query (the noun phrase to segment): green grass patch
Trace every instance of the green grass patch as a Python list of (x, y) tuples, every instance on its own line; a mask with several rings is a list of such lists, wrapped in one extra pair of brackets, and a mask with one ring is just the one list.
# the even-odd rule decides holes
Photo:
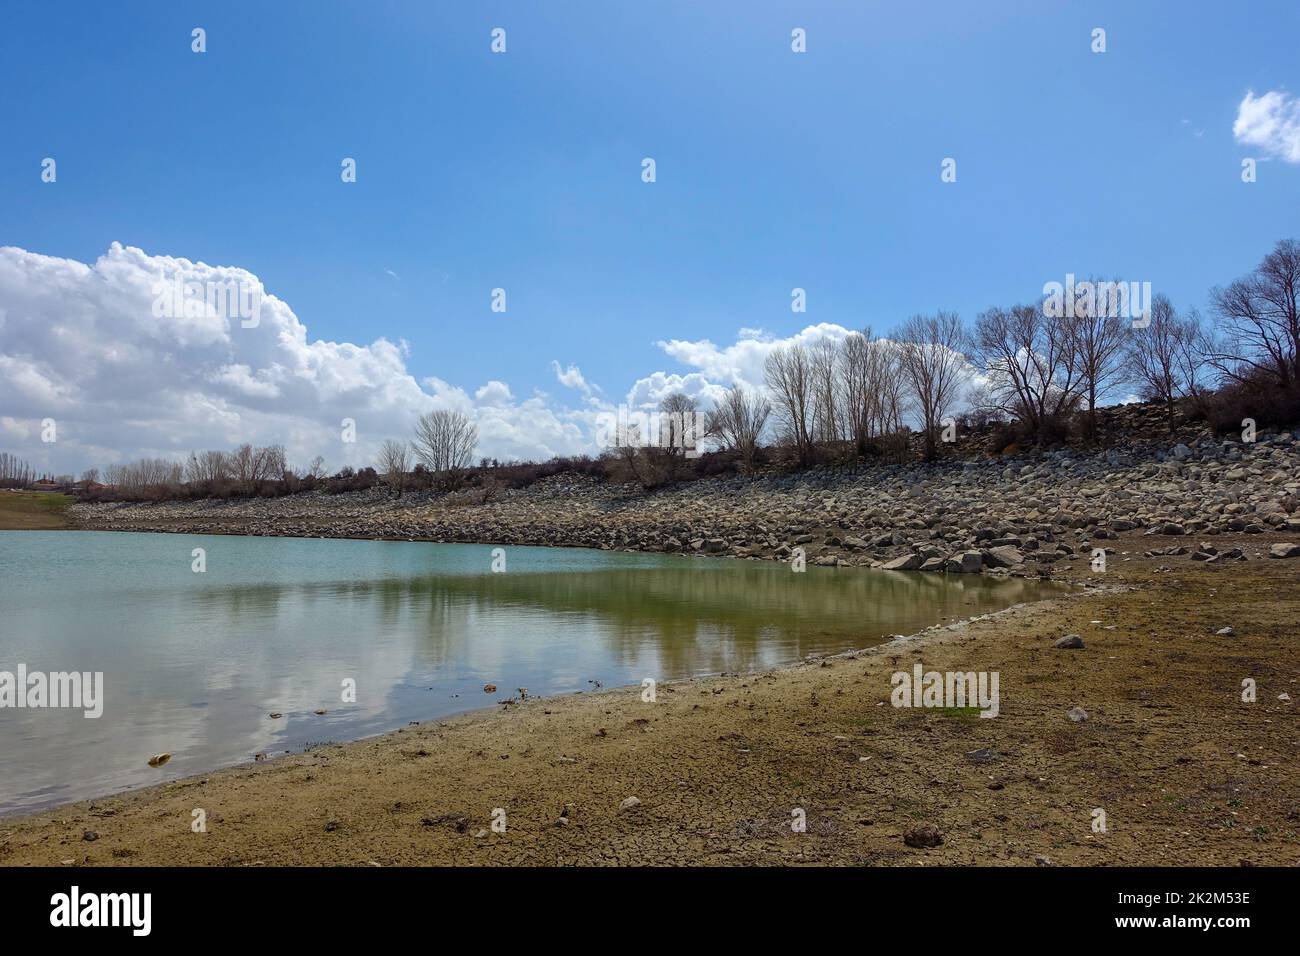
[(980, 719), (981, 709), (977, 707), (940, 707), (936, 708), (927, 708), (927, 712), (936, 713), (945, 717), (961, 720), (976, 720)]
[(0, 530), (48, 530), (68, 527), (66, 512), (73, 499), (62, 494), (47, 492), (20, 492), (0, 491)]

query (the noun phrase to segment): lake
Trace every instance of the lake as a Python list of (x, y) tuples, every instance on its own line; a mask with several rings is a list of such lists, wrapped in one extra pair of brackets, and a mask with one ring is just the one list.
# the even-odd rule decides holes
[[(0, 532), (0, 672), (103, 672), (102, 717), (86, 718), (82, 709), (0, 707), (0, 813), (13, 813), (181, 777), (327, 742), (353, 740), (424, 720), (491, 705), (526, 687), (531, 696), (571, 693), (612, 686), (760, 669), (878, 643), (890, 636), (1060, 593), (1061, 586), (1017, 579), (808, 567), (803, 574), (776, 562), (513, 546), (504, 549), (505, 571), (493, 572), (493, 546), (352, 540), (58, 531)], [(148, 758), (164, 751), (174, 755), (162, 768), (148, 767)], [(202, 549), (205, 571), (196, 571), (195, 549)]]

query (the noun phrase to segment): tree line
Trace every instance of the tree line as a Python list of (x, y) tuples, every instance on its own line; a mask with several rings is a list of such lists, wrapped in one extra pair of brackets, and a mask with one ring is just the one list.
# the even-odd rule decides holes
[[(1077, 436), (1097, 442), (1098, 408), (1121, 387), (1164, 406), (1172, 428), (1179, 405), (1218, 428), (1239, 428), (1242, 412), (1262, 423), (1291, 424), (1300, 418), (1300, 243), (1285, 239), (1248, 275), (1210, 293), (1215, 322), (1206, 322), (1195, 308), (1181, 313), (1165, 295), (1155, 295), (1142, 317), (1119, 314), (1082, 299), (1069, 309), (1053, 309), (1038, 301), (982, 311), (969, 329), (951, 311), (912, 316), (889, 338), (873, 336), (869, 329), (812, 345), (790, 344), (773, 349), (765, 364), (766, 398), (733, 388), (713, 414), (717, 425), (710, 433), (748, 462), (759, 437), (753, 429), (735, 429), (734, 421), (758, 422), (770, 413), (775, 423), (773, 440), (804, 467), (814, 462), (820, 450), (848, 445), (860, 456), (903, 449), (910, 422), (921, 433), (925, 458), (935, 458), (947, 422), (964, 399), (967, 421), (1004, 422), (1018, 441), (1044, 445)], [(1089, 288), (1114, 285), (1089, 279)]]
[[(792, 343), (775, 347), (765, 361), (762, 390), (734, 383), (710, 408), (680, 391), (659, 402), (660, 434), (648, 437), (633, 429), (595, 460), (584, 457), (535, 463), (472, 462), (480, 434), (469, 414), (439, 409), (420, 415), (410, 440), (388, 439), (380, 445), (374, 466), (327, 475), (319, 455), (304, 469), (290, 468), (281, 445), (192, 453), (185, 463), (152, 457), (104, 468), (105, 480), (118, 496), (211, 496), (284, 494), (321, 487), (338, 492), (384, 485), (399, 497), (410, 488), (455, 491), (471, 478), (485, 499), (505, 485), (517, 486), (558, 470), (584, 471), (646, 486), (732, 468), (746, 472), (773, 461), (799, 468), (846, 457), (903, 460), (912, 455), (912, 435), (919, 434), (920, 455), (933, 460), (957, 426), (998, 425), (1009, 443), (1047, 445), (1073, 438), (1099, 443), (1098, 409), (1122, 387), (1164, 407), (1172, 429), (1180, 408), (1218, 429), (1238, 429), (1244, 416), (1264, 425), (1300, 422), (1300, 242), (1283, 239), (1250, 274), (1210, 291), (1212, 322), (1193, 309), (1181, 313), (1164, 294), (1152, 297), (1143, 316), (1121, 314), (1093, 296), (1052, 309), (1047, 300), (988, 308), (969, 327), (952, 311), (913, 315), (887, 338), (866, 329), (808, 344)], [(0, 486), (31, 483), (32, 469), (9, 454), (0, 454)], [(1118, 284), (1088, 279), (1077, 287), (1112, 288)], [(713, 451), (688, 468), (703, 444)]]

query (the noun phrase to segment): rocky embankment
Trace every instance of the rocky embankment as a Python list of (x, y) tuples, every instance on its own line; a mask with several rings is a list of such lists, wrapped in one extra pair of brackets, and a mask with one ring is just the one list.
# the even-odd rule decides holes
[[(650, 492), (575, 475), (559, 475), (484, 503), (466, 504), (462, 496), (411, 495), (398, 499), (379, 489), (335, 496), (317, 492), (280, 498), (140, 504), (75, 504), (71, 520), (86, 529), (403, 539), (691, 553), (786, 561), (800, 547), (809, 564), (935, 571), (1041, 574), (1090, 560), (1097, 543), (1127, 532), (1162, 536), (1161, 547), (1149, 551), (1216, 563), (1246, 558), (1241, 547), (1218, 549), (1207, 539), (1222, 534), (1300, 534), (1300, 440), (1288, 433), (1260, 433), (1254, 443), (1202, 437), (1138, 448), (994, 456), (934, 464), (876, 465), (784, 475), (702, 480)], [(1300, 546), (1273, 543), (1271, 557), (1300, 556)], [(1190, 545), (1168, 544), (1163, 536), (1191, 536)]]

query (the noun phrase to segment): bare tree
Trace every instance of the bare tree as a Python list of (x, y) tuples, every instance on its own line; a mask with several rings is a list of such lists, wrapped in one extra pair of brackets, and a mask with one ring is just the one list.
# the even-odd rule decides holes
[(799, 344), (776, 347), (765, 360), (765, 381), (773, 396), (774, 411), (787, 439), (794, 448), (799, 464), (804, 467), (812, 463), (813, 391), (811, 360), (807, 349)]
[(291, 474), (284, 445), (270, 445), (259, 449), (259, 463), (260, 471), (258, 481), (286, 480)]
[(1189, 395), (1189, 389), (1197, 387), (1193, 369), (1190, 380), (1187, 363), (1192, 360), (1199, 338), (1199, 322), (1194, 318), (1185, 320), (1179, 316), (1172, 304), (1162, 293), (1152, 299), (1150, 324), (1144, 329), (1134, 330), (1127, 355), (1129, 368), (1145, 399), (1162, 403), (1166, 408), (1169, 427), (1173, 429), (1177, 399)]
[(853, 441), (858, 455), (867, 455), (870, 444), (900, 431), (906, 407), (900, 345), (887, 339), (873, 338), (870, 328), (848, 334), (840, 344), (839, 369), (839, 392), (842, 408), (841, 416), (849, 439)]
[(395, 488), (399, 499), (402, 496), (406, 480), (406, 475), (409, 469), (410, 447), (407, 442), (388, 439), (381, 444), (378, 454), (376, 469), (385, 479), (390, 488)]
[(134, 462), (110, 465), (105, 470), (108, 483), (126, 492), (140, 495), (147, 494), (158, 496), (166, 490), (181, 483), (183, 475), (183, 468), (181, 464), (160, 458), (143, 458)]
[(229, 456), (229, 464), (231, 471), (231, 477), (244, 489), (250, 489), (258, 469), (256, 450), (248, 443), (244, 443), (236, 448)]
[(707, 429), (709, 435), (717, 438), (726, 449), (737, 452), (747, 473), (753, 472), (760, 440), (772, 411), (771, 403), (761, 393), (749, 393), (738, 382), (730, 388), (721, 402), (708, 418)]
[(1214, 308), (1221, 320), (1222, 333), (1214, 353), (1206, 358), (1227, 378), (1240, 382), (1253, 374), (1265, 374), (1284, 390), (1300, 381), (1300, 242), (1282, 239), (1250, 275), (1236, 280), (1225, 289), (1215, 289), (1212, 293)]
[(942, 422), (969, 378), (968, 365), (964, 356), (966, 336), (957, 313), (941, 311), (931, 316), (915, 315), (904, 324), (899, 335), (901, 365), (913, 400), (922, 422), (927, 460), (933, 460), (937, 451), (936, 435)]
[(824, 337), (809, 348), (810, 381), (813, 398), (814, 420), (814, 436), (816, 440), (825, 443), (838, 442), (842, 437), (842, 364), (839, 343)]
[(326, 474), (325, 462), (322, 456), (318, 455), (313, 458), (309, 464), (306, 472), (306, 476), (316, 480), (323, 478)]
[(1210, 398), (1213, 388), (1209, 372), (1215, 367), (1206, 360), (1216, 349), (1213, 332), (1205, 325), (1198, 310), (1193, 307), (1184, 321), (1175, 345), (1175, 366), (1182, 393), (1204, 417), (1210, 414)]
[(14, 487), (21, 488), (31, 483), (34, 478), (34, 473), (31, 467), (24, 461), (9, 453), (0, 453), (0, 487)]
[(1006, 308), (996, 307), (981, 313), (977, 320), (974, 337), (975, 353), (989, 380), (986, 391), (988, 408), (1018, 418), (1037, 441), (1046, 441), (1078, 402), (1082, 379), (1075, 340), (1070, 331), (1069, 319), (1046, 313), (1039, 303)]
[(478, 429), (466, 414), (460, 411), (439, 409), (422, 415), (417, 422), (413, 444), (414, 453), (421, 463), (440, 480), (446, 489), (454, 486), (460, 472), (470, 464), (478, 439)]
[(1130, 322), (1120, 315), (1118, 309), (1109, 309), (1096, 304), (1090, 309), (1085, 302), (1081, 308), (1076, 307), (1064, 323), (1069, 347), (1073, 354), (1072, 364), (1078, 371), (1080, 390), (1087, 406), (1087, 426), (1089, 437), (1095, 441), (1097, 437), (1097, 408), (1099, 399), (1105, 397), (1124, 371), (1128, 335), (1130, 331)]
[(658, 445), (666, 452), (670, 462), (670, 469), (676, 470), (678, 459), (685, 457), (686, 451), (695, 449), (702, 437), (698, 422), (699, 408), (698, 401), (682, 392), (674, 392), (662, 399), (659, 406), (660, 419)]

